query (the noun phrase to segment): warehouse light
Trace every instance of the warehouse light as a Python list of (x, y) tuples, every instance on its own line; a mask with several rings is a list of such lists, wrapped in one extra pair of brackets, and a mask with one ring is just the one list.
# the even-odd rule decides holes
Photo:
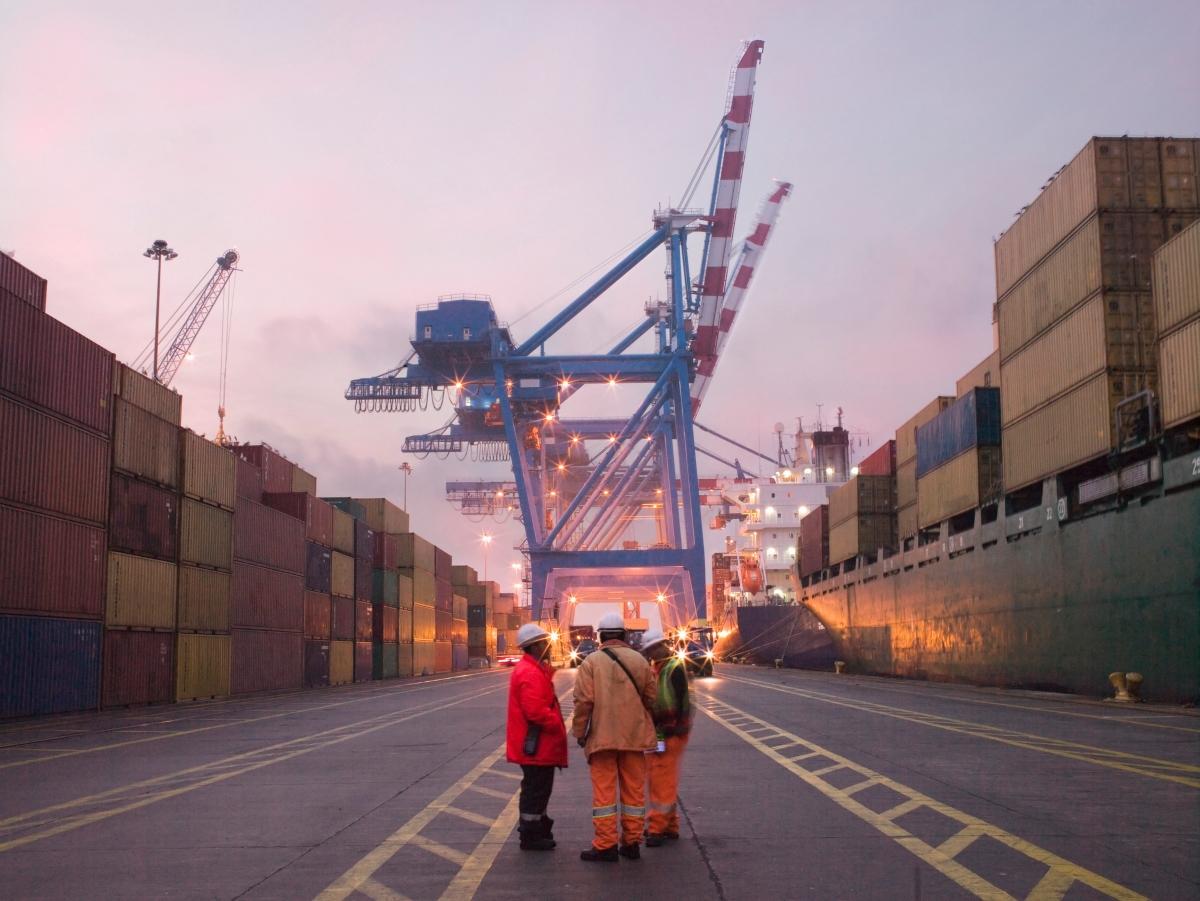
[(518, 571), (522, 568), (520, 563), (513, 563), (512, 562), (511, 567), (514, 571)]

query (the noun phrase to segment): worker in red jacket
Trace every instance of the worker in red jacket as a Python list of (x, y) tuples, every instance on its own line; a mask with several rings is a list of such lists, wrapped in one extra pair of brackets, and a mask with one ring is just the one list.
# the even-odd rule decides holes
[(551, 642), (549, 634), (535, 623), (527, 623), (519, 629), (516, 640), (525, 653), (514, 669), (510, 682), (507, 725), (507, 760), (521, 766), (523, 771), (519, 800), (519, 835), (521, 850), (552, 850), (556, 845), (552, 833), (553, 821), (546, 813), (553, 787), (555, 768), (565, 768), (568, 764), (565, 726), (553, 683), (554, 670), (550, 663)]

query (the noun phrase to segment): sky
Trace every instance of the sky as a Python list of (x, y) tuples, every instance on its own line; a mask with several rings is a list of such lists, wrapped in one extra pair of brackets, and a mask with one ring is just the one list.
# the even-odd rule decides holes
[[(164, 270), (164, 308), (172, 309), (228, 246), (242, 253), (230, 338), (226, 428), (243, 441), (267, 441), (317, 475), (322, 495), (403, 496), (402, 437), (438, 428), (446, 414), (359, 414), (341, 397), (350, 379), (386, 371), (407, 355), (416, 306), (456, 292), (488, 293), (520, 341), (572, 297), (561, 290), (649, 229), (651, 211), (680, 197), (720, 117), (730, 71), (744, 39), (764, 39), (737, 234), (741, 238), (775, 177), (795, 184), (705, 402), (702, 419), (748, 444), (771, 448), (775, 421), (793, 429), (841, 406), (865, 453), (992, 351), (993, 242), (1054, 172), (1095, 135), (1200, 135), (1200, 6), (1192, 2), (744, 2), (740, 4), (308, 2), (105, 4), (0, 1), (0, 247), (49, 280), (48, 312), (130, 361), (153, 331), (154, 271), (141, 252), (154, 238), (166, 238), (180, 255)], [(446, 479), (504, 478), (497, 465), (414, 459), (407, 500), (415, 529), (482, 571), (481, 530), (496, 533), (487, 561), (492, 578), (505, 577), (521, 536), (514, 524), (468, 522), (443, 500)], [(562, 335), (561, 351), (603, 350), (639, 321), (646, 299), (664, 296), (663, 259), (654, 255)], [(215, 432), (220, 331), (214, 315), (177, 380), (188, 427)], [(568, 412), (597, 411), (581, 391)]]

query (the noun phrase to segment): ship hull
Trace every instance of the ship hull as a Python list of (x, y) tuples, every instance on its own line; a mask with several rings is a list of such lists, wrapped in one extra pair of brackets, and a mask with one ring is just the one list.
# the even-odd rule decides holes
[(776, 661), (785, 667), (812, 669), (831, 669), (836, 655), (832, 638), (826, 627), (807, 608), (797, 605), (771, 605), (737, 608), (738, 629), (732, 653), (762, 665), (775, 665)]

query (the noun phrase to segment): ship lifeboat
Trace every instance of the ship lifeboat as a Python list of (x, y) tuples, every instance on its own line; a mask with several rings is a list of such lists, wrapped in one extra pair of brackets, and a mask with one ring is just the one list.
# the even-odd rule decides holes
[(738, 571), (742, 591), (753, 594), (757, 593), (762, 590), (762, 574), (758, 564), (757, 555), (742, 555), (739, 560)]

